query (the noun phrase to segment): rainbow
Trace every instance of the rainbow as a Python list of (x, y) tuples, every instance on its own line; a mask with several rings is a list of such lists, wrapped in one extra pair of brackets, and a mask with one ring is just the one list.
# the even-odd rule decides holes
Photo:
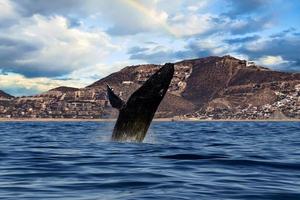
[(146, 7), (141, 3), (137, 0), (124, 0), (126, 3), (127, 4), (137, 10), (145, 15), (154, 21), (162, 27), (165, 31), (174, 36), (177, 37), (178, 35), (166, 22), (163, 22), (157, 19), (157, 18), (152, 11), (151, 13), (147, 7)]

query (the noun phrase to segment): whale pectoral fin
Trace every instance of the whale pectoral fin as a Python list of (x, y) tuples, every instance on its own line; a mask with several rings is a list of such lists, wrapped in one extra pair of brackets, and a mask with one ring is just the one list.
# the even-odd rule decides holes
[(112, 89), (108, 84), (107, 86), (107, 95), (110, 103), (112, 107), (117, 109), (119, 110), (124, 107), (125, 103), (122, 99), (115, 94)]

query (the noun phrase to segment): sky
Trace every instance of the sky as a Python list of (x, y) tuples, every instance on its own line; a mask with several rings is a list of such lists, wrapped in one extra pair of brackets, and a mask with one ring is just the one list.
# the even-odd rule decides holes
[(0, 89), (17, 96), (38, 94), (59, 86), (84, 87), (100, 79), (129, 65), (149, 63), (159, 64), (201, 57), (231, 55), (237, 58), (254, 61), (258, 64), (275, 70), (300, 72), (300, 0), (294, 0), (129, 0), (15, 0), (0, 0)]

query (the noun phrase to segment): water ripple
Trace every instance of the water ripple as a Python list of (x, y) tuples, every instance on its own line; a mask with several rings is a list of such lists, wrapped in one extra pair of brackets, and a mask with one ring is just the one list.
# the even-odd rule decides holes
[(0, 122), (0, 199), (70, 199), (74, 200), (91, 199), (199, 199), (207, 200), (216, 199), (283, 199), (300, 199), (300, 123), (294, 122), (271, 123), (267, 122), (154, 122), (144, 143), (124, 143), (110, 142), (110, 135), (114, 123), (100, 122)]

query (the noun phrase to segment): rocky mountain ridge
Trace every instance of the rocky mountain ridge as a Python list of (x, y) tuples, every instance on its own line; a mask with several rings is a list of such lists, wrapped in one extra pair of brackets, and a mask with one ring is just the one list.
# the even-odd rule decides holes
[(5, 91), (0, 90), (0, 99), (12, 99), (15, 97), (9, 94), (4, 92)]
[[(300, 99), (299, 95), (300, 87), (300, 73), (277, 72), (263, 67), (258, 66), (252, 63), (229, 56), (218, 57), (213, 56), (209, 57), (182, 61), (175, 63), (175, 72), (169, 89), (156, 114), (156, 117), (164, 117), (214, 119), (263, 119), (283, 117), (292, 118), (300, 118)], [(106, 84), (108, 84), (125, 100), (153, 74), (159, 69), (160, 65), (154, 65), (149, 64), (145, 65), (128, 66), (82, 89), (65, 87), (61, 87), (54, 89), (42, 94), (30, 97), (15, 98), (6, 102), (6, 104), (0, 102), (0, 117), (40, 117), (63, 118), (113, 118), (117, 116), (117, 111), (111, 108), (106, 97)]]

